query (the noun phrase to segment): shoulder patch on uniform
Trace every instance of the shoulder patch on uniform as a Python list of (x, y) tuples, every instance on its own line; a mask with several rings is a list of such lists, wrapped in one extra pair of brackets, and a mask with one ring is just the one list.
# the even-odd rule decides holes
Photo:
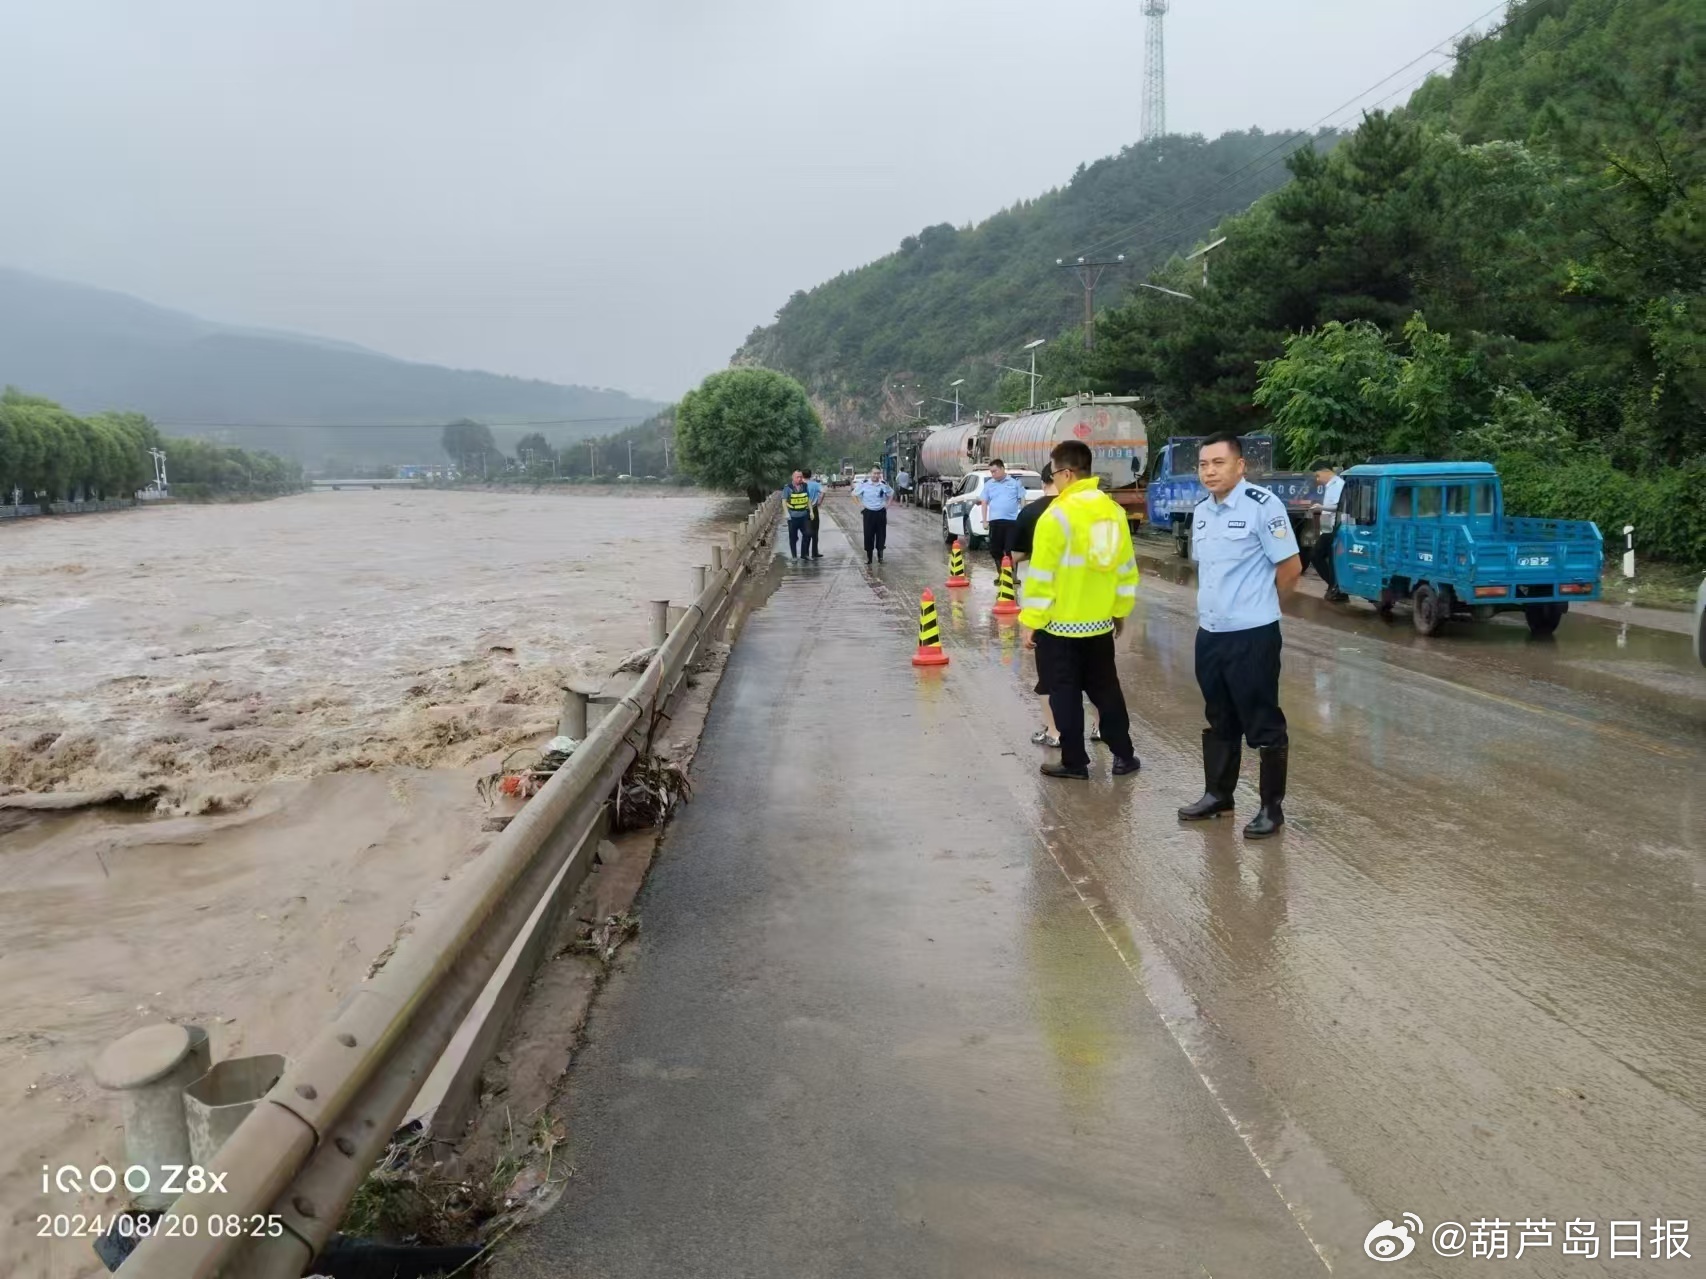
[(1288, 517), (1282, 514), (1270, 519), (1267, 526), (1271, 535), (1279, 539), (1284, 539), (1290, 535), (1290, 525)]
[(1251, 486), (1244, 489), (1244, 495), (1260, 503), (1265, 503), (1269, 501), (1272, 495), (1260, 488)]

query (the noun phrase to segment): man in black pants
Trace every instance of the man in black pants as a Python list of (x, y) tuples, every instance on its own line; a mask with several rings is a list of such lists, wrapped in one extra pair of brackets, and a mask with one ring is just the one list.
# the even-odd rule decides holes
[(823, 489), (820, 482), (813, 480), (811, 469), (803, 469), (802, 474), (807, 486), (810, 498), (806, 556), (812, 559), (823, 558), (819, 545), (820, 531), (820, 511)]
[(1196, 676), (1204, 698), (1208, 727), (1203, 734), (1205, 793), (1198, 801), (1177, 810), (1182, 821), (1208, 820), (1232, 810), (1241, 761), (1241, 738), (1260, 751), (1260, 811), (1242, 832), (1250, 840), (1271, 837), (1282, 827), (1288, 758), (1287, 724), (1279, 703), (1281, 593), (1294, 588), (1304, 569), (1285, 506), (1268, 490), (1246, 483), (1241, 441), (1229, 432), (1205, 439), (1198, 454), (1199, 479), (1211, 495), (1197, 506), (1192, 517), (1192, 557), (1198, 562), (1198, 628), (1195, 653)]
[(1089, 759), (1084, 737), (1083, 699), (1087, 696), (1099, 713), (1102, 739), (1114, 753), (1113, 776), (1134, 774), (1141, 768), (1129, 734), (1129, 718), (1116, 667), (1114, 643), (1135, 603), (1138, 578), (1128, 521), (1124, 511), (1097, 487), (1090, 449), (1079, 440), (1057, 444), (1050, 459), (1059, 495), (1036, 524), (1019, 623), (1036, 637), (1040, 684), (1047, 689), (1059, 739), (1060, 763), (1043, 765), (1040, 772), (1051, 778), (1087, 780)]
[(894, 496), (894, 491), (884, 480), (881, 470), (873, 468), (867, 480), (854, 486), (853, 495), (861, 504), (862, 511), (864, 548), (868, 566), (872, 563), (873, 550), (877, 561), (881, 563), (886, 547), (887, 517), (888, 507)]
[(1017, 526), (1017, 518), (1025, 502), (1026, 489), (1019, 479), (1008, 474), (1001, 459), (994, 459), (989, 464), (989, 475), (984, 483), (980, 500), (987, 526), (989, 548), (998, 573), (1005, 556), (1010, 553)]

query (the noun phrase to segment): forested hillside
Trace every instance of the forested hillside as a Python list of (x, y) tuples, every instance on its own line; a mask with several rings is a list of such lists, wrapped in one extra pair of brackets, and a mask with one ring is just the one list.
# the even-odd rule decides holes
[[(901, 384), (924, 383), (938, 396), (954, 378), (964, 377), (966, 403), (990, 403), (1002, 363), (1015, 364), (1026, 341), (1055, 334), (1082, 315), (1082, 293), (1074, 277), (1054, 265), (1182, 203), (1192, 206), (1191, 218), (1108, 249), (1126, 253), (1131, 266), (1107, 273), (1097, 294), (1100, 306), (1117, 302), (1135, 279), (1190, 243), (1202, 229), (1288, 178), (1283, 168), (1253, 166), (1251, 160), (1271, 151), (1285, 136), (1252, 130), (1208, 141), (1198, 137), (1167, 137), (1081, 167), (1066, 186), (1015, 206), (974, 227), (933, 226), (905, 239), (896, 253), (790, 298), (773, 323), (752, 333), (733, 361), (783, 370), (801, 381), (816, 400), (832, 436), (858, 431), (879, 415), (900, 421), (920, 394)], [(1330, 133), (1316, 142), (1323, 149), (1334, 140)]]
[[(1277, 425), (1298, 465), (1389, 451), (1491, 457), (1507, 472), (1514, 502), (1534, 513), (1596, 518), (1608, 530), (1635, 521), (1647, 549), (1705, 564), (1706, 557), (1706, 205), (1706, 6), (1695, 0), (1522, 0), (1502, 31), (1461, 48), (1453, 75), (1428, 84), (1404, 111), (1375, 115), (1328, 157), (1302, 151), (1289, 164), (1296, 180), (1207, 233), (1228, 240), (1215, 256), (1213, 281), (1194, 306), (1140, 296), (1102, 317), (1094, 356), (1056, 379), (1050, 389), (1135, 390), (1152, 398), (1158, 432)], [(1192, 288), (1193, 271), (1177, 261), (1154, 278)]]

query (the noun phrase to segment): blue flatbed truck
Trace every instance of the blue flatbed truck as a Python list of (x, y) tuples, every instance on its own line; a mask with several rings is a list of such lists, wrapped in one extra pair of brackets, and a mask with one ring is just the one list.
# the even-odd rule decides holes
[(1345, 471), (1334, 534), (1334, 565), (1339, 589), (1372, 602), (1387, 615), (1400, 599), (1410, 599), (1415, 630), (1429, 636), (1455, 616), (1487, 621), (1499, 612), (1522, 611), (1533, 635), (1552, 635), (1573, 601), (1600, 598), (1603, 549), (1601, 533), (1592, 521), (1511, 517), (1505, 513), (1501, 481), (1493, 465), (1481, 461), (1360, 465)]
[[(1192, 517), (1196, 505), (1209, 496), (1197, 477), (1197, 457), (1203, 437), (1173, 437), (1154, 456), (1147, 474), (1145, 501), (1150, 528), (1158, 532), (1171, 531), (1180, 558), (1190, 558)], [(1314, 544), (1316, 527), (1311, 508), (1321, 500), (1322, 487), (1311, 473), (1273, 471), (1274, 443), (1270, 436), (1250, 435), (1242, 438), (1248, 482), (1267, 488), (1284, 503), (1300, 547), (1306, 550)]]

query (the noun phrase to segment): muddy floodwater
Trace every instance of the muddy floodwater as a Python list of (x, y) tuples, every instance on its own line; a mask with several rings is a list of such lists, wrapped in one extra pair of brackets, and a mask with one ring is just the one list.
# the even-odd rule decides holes
[(689, 593), (691, 564), (704, 562), (727, 503), (701, 495), (578, 497), (345, 491), (246, 506), (188, 507), (29, 523), (0, 539), (0, 789), (94, 790), (111, 786), (160, 792), (163, 808), (186, 812), (227, 807), (266, 780), (379, 765), (464, 762), (547, 726), (561, 676), (598, 677), (645, 636), (644, 600)]
[(747, 507), (698, 492), (660, 491), (606, 496), (344, 491), (241, 506), (182, 507), (29, 523), (0, 530), (0, 792), (121, 790), (147, 797), (136, 807), (38, 819), (0, 809), (0, 1120), (9, 1136), (0, 1166), (0, 1274), (61, 1277), (102, 1274), (86, 1239), (41, 1238), (41, 1215), (111, 1212), (117, 1203), (41, 1190), (40, 1166), (121, 1161), (117, 1106), (89, 1080), (88, 1062), (109, 1041), (152, 1020), (194, 1021), (210, 1029), (215, 1055), (289, 1050), (298, 1045), (487, 838), (472, 781), (509, 749), (553, 730), (564, 682), (604, 683), (621, 659), (646, 642), (648, 599), (689, 597), (693, 571)]

